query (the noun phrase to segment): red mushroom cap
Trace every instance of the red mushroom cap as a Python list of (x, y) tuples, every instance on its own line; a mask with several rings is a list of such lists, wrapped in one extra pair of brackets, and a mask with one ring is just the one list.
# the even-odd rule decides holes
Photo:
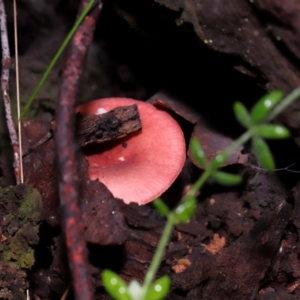
[(186, 148), (183, 133), (179, 125), (167, 112), (158, 109), (151, 104), (144, 102), (126, 98), (106, 98), (89, 102), (79, 106), (77, 111), (87, 114), (94, 114), (107, 112), (117, 107), (137, 104), (139, 110), (142, 127), (141, 131), (114, 143), (106, 145), (102, 145), (99, 152), (86, 155), (90, 166), (89, 171), (89, 176), (91, 180), (99, 179), (104, 184), (105, 184), (115, 197), (120, 198), (126, 203), (134, 202), (140, 204), (146, 204), (162, 194), (174, 181), (182, 170), (186, 157)]

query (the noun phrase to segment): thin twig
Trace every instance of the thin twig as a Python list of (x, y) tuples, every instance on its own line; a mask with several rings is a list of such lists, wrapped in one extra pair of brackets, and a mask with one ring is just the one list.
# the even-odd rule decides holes
[[(17, 22), (17, 7), (16, 0), (13, 1), (14, 21), (14, 32), (15, 52), (15, 56), (16, 76), (16, 91), (17, 109), (17, 113), (18, 121), (20, 118), (20, 99), (19, 78), (19, 70), (18, 49), (18, 43)], [(18, 122), (18, 135), (19, 147), (20, 167), (20, 180), (22, 184), (24, 182), (23, 169), (22, 148), (22, 141), (21, 126), (21, 122)]]
[(70, 285), (68, 285), (63, 294), (60, 300), (66, 300), (67, 297), (70, 289)]
[[(61, 220), (62, 227), (65, 237), (70, 268), (73, 280), (74, 293), (77, 300), (91, 300), (94, 296), (94, 291), (92, 279), (89, 269), (88, 258), (80, 209), (79, 204), (79, 184), (77, 160), (76, 156), (77, 148), (75, 141), (75, 106), (79, 88), (79, 81), (83, 72), (83, 69), (88, 48), (92, 40), (95, 24), (102, 6), (98, 5), (91, 10), (91, 11), (80, 26), (74, 36), (69, 47), (66, 61), (64, 71), (62, 75), (62, 83), (59, 97), (56, 109), (55, 125), (55, 147), (58, 171)], [(88, 4), (88, 0), (82, 0), (80, 11)]]
[[(292, 163), (292, 164), (286, 167), (282, 168), (277, 168), (272, 171), (285, 171), (293, 173), (298, 173), (299, 175), (300, 171), (296, 170), (289, 169), (292, 167), (297, 163)], [(267, 169), (257, 166), (251, 164), (247, 165), (251, 168), (264, 171), (266, 172), (270, 172)]]
[(14, 154), (14, 170), (17, 184), (21, 183), (20, 161), (19, 148), (19, 143), (15, 128), (15, 126), (12, 118), (10, 101), (9, 92), (9, 70), (11, 65), (11, 61), (8, 40), (7, 34), (6, 19), (6, 15), (3, 0), (0, 0), (0, 22), (1, 34), (2, 56), (2, 64), (1, 85), (5, 110), (6, 120), (9, 133)]

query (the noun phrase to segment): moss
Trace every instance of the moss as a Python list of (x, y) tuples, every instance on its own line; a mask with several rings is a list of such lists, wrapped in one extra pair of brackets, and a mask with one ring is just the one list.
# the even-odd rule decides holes
[(20, 204), (18, 211), (18, 217), (21, 219), (26, 220), (29, 218), (35, 223), (36, 223), (40, 221), (42, 217), (42, 206), (41, 197), (37, 190), (32, 188), (28, 187), (23, 195), (24, 198)]
[(38, 227), (33, 227), (30, 223), (26, 223), (22, 228), (18, 230), (9, 245), (9, 249), (3, 252), (3, 256), (4, 260), (9, 261), (14, 261), (22, 268), (30, 269), (33, 265), (35, 261), (34, 256), (34, 249), (30, 246), (37, 244), (39, 239), (37, 233)]
[[(38, 223), (42, 220), (42, 216), (43, 206), (41, 196), (38, 191), (30, 186), (21, 184), (17, 186), (4, 188), (0, 187), (0, 199), (1, 203), (10, 204), (6, 208), (7, 211), (5, 213), (14, 217), (16, 216), (25, 222), (26, 222), (29, 217), (34, 223)], [(0, 213), (5, 214), (1, 210)], [(17, 209), (14, 207), (18, 207)]]
[(0, 186), (0, 196), (1, 202), (8, 202), (15, 197), (14, 192), (12, 187), (8, 187), (4, 188)]
[(2, 201), (2, 206), (0, 209), (0, 216), (2, 216), (2, 234), (5, 238), (1, 244), (0, 251), (0, 256), (3, 260), (15, 263), (20, 268), (29, 269), (33, 266), (35, 261), (34, 254), (34, 246), (38, 244), (39, 238), (38, 236), (39, 224), (42, 220), (43, 210), (42, 200), (40, 195), (37, 190), (25, 185), (19, 185), (5, 189), (0, 189), (0, 201)]

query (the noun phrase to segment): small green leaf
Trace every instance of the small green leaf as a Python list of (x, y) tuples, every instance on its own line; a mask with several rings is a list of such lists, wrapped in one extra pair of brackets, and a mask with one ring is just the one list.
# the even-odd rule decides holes
[(228, 157), (228, 155), (224, 153), (221, 153), (217, 155), (211, 162), (211, 168), (214, 169), (212, 170), (217, 169), (223, 165), (226, 161)]
[(205, 166), (206, 164), (206, 159), (205, 154), (202, 147), (200, 143), (196, 138), (192, 138), (190, 142), (190, 149), (192, 156), (201, 166)]
[(168, 207), (163, 201), (162, 199), (158, 198), (156, 199), (152, 202), (152, 203), (155, 208), (159, 214), (165, 217), (169, 214), (170, 211)]
[(243, 126), (247, 128), (251, 126), (252, 123), (251, 118), (245, 106), (240, 102), (235, 102), (234, 105), (234, 112), (237, 119)]
[(145, 300), (160, 300), (164, 298), (167, 294), (169, 292), (170, 284), (170, 278), (167, 276), (163, 276), (155, 281), (149, 289), (144, 299)]
[(275, 164), (270, 150), (266, 142), (261, 138), (257, 136), (254, 136), (252, 140), (254, 151), (260, 164), (265, 168), (270, 171), (274, 169), (275, 168)]
[(242, 179), (243, 178), (239, 175), (227, 173), (219, 171), (215, 171), (214, 173), (213, 171), (212, 178), (213, 178), (219, 183), (223, 185), (235, 185), (241, 183)]
[(257, 133), (262, 137), (264, 138), (275, 139), (280, 139), (289, 137), (289, 131), (284, 127), (279, 125), (271, 124), (261, 124), (263, 125), (259, 125), (257, 129)]
[(116, 300), (131, 300), (131, 298), (128, 292), (128, 288), (125, 282), (120, 276), (113, 272), (109, 270), (104, 270), (102, 273), (102, 281), (105, 288), (109, 295), (112, 297)]
[(262, 97), (254, 106), (251, 112), (251, 118), (253, 123), (257, 123), (263, 120), (267, 115), (282, 98), (283, 97), (283, 93), (281, 91), (277, 90), (272, 92), (271, 92)]
[(194, 214), (195, 212), (197, 200), (192, 196), (188, 195), (186, 196), (185, 196), (180, 204), (179, 204), (175, 210), (175, 218), (177, 223), (184, 223), (189, 221)]

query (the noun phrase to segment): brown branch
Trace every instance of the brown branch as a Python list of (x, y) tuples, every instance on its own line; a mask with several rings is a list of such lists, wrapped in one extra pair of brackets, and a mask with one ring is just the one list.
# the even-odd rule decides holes
[(123, 138), (127, 136), (132, 133), (136, 132), (142, 128), (141, 120), (140, 119), (137, 104), (128, 106), (118, 107), (106, 113), (97, 115), (87, 114), (77, 114), (77, 129), (76, 133), (78, 142), (81, 147), (86, 146), (92, 144), (99, 144)]
[[(94, 298), (94, 290), (91, 275), (89, 269), (88, 258), (79, 203), (79, 193), (78, 188), (79, 184), (77, 160), (77, 147), (75, 141), (75, 109), (76, 99), (78, 95), (79, 83), (82, 74), (88, 48), (91, 42), (96, 22), (100, 13), (101, 7), (98, 3), (90, 12), (78, 29), (73, 38), (69, 46), (65, 67), (62, 77), (62, 84), (56, 109), (55, 144), (58, 171), (61, 221), (62, 228), (65, 236), (70, 269), (72, 274), (73, 280), (74, 293), (77, 300), (89, 300)], [(88, 3), (88, 0), (82, 0), (79, 14)]]
[[(117, 140), (125, 137), (142, 129), (142, 126), (137, 105), (133, 103), (133, 105), (118, 107), (106, 113), (98, 115), (77, 113), (76, 118), (76, 139), (80, 147), (84, 147), (93, 144), (100, 144)], [(53, 137), (53, 132), (55, 128), (55, 121), (52, 121), (50, 130), (34, 145), (30, 145), (27, 149), (23, 149), (23, 157), (33, 151)]]
[(9, 70), (11, 65), (11, 61), (8, 41), (6, 21), (6, 15), (3, 0), (0, 0), (0, 22), (1, 34), (2, 56), (2, 64), (1, 85), (5, 110), (6, 120), (10, 138), (14, 154), (14, 170), (17, 184), (21, 184), (21, 173), (20, 158), (19, 154), (20, 152), (18, 139), (14, 123), (12, 118), (10, 101), (9, 92)]

